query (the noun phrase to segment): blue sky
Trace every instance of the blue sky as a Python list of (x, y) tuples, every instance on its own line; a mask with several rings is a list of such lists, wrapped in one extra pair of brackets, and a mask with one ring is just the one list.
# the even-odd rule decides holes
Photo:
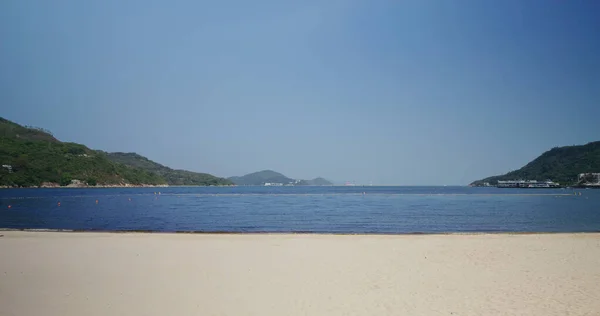
[(600, 138), (600, 1), (384, 1), (150, 1), (33, 1), (5, 0), (0, 2), (0, 115), (19, 123), (49, 128), (60, 140), (77, 142), (106, 151), (134, 151), (166, 165), (225, 176), (238, 175), (269, 168), (295, 178), (325, 177), (340, 182), (417, 185), (438, 184), (467, 184), (476, 179), (517, 169), (553, 146), (583, 144)]

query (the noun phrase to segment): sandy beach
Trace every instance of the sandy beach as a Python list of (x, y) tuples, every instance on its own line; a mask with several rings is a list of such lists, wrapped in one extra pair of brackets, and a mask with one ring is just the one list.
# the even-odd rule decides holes
[(600, 234), (538, 234), (512, 235), (506, 234), (369, 236), (365, 235), (229, 235), (120, 233), (75, 233), (0, 231), (0, 315), (247, 315), (600, 315)]

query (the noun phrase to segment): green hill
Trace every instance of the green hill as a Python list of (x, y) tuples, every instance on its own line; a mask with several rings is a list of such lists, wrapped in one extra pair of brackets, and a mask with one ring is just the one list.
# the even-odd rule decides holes
[[(228, 181), (205, 174), (173, 170), (150, 161), (136, 154), (137, 161), (143, 161), (157, 168), (147, 168), (141, 165), (129, 164), (123, 164), (113, 160), (115, 155), (93, 150), (81, 144), (62, 142), (56, 139), (49, 131), (39, 128), (22, 126), (0, 117), (0, 182), (0, 186), (19, 187), (27, 187), (40, 186), (44, 184), (53, 184), (68, 185), (73, 180), (79, 180), (90, 185), (151, 185), (180, 184), (228, 184)], [(167, 169), (174, 172), (166, 172)]]
[(576, 184), (578, 174), (583, 173), (587, 173), (600, 172), (600, 140), (583, 145), (575, 146), (556, 147), (546, 152), (520, 169), (508, 173), (503, 175), (489, 177), (474, 182), (470, 185), (477, 186), (487, 182), (495, 186), (498, 180), (516, 180), (520, 179), (529, 180), (551, 180), (564, 185), (571, 185)]
[(54, 143), (59, 143), (59, 141), (48, 131), (41, 128), (22, 126), (13, 122), (0, 117), (0, 137), (4, 138), (15, 139), (25, 141), (44, 141)]
[(160, 176), (166, 180), (169, 185), (229, 185), (234, 184), (230, 180), (218, 177), (205, 173), (199, 173), (183, 170), (175, 170), (150, 160), (145, 157), (135, 153), (126, 153), (117, 152), (113, 153), (106, 153), (107, 157), (112, 161), (158, 174)]
[(0, 162), (3, 166), (0, 170), (0, 185), (22, 187), (39, 186), (45, 183), (54, 183), (67, 186), (73, 180), (79, 180), (91, 185), (102, 184), (112, 184), (116, 185), (125, 184), (139, 185), (144, 184), (153, 185), (166, 184), (165, 180), (156, 174), (112, 162), (102, 153), (92, 150), (81, 144), (62, 142), (58, 141), (51, 133), (42, 129), (22, 126), (0, 117)]

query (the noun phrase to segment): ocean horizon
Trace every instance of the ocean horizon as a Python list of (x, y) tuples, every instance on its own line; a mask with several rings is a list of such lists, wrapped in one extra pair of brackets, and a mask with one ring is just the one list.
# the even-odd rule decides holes
[(529, 233), (540, 232), (600, 232), (600, 190), (544, 189), (514, 189), (478, 188), (459, 186), (328, 186), (282, 187), (239, 186), (235, 187), (187, 187), (131, 188), (8, 189), (0, 190), (0, 228), (93, 231), (125, 231), (251, 233), (301, 233), (368, 234), (513, 232)]

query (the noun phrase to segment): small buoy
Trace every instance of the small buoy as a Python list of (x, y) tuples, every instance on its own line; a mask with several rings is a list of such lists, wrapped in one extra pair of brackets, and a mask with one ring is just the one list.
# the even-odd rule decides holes
[(131, 201), (131, 198), (127, 199), (130, 201)]
[(154, 195), (156, 195), (156, 192), (154, 192)]
[(9, 210), (12, 206), (10, 205), (8, 205)]
[(56, 204), (59, 206), (62, 204), (59, 202)]
[(96, 200), (95, 203), (98, 204), (98, 200)]
[(161, 193), (162, 192), (158, 192), (159, 196)]

